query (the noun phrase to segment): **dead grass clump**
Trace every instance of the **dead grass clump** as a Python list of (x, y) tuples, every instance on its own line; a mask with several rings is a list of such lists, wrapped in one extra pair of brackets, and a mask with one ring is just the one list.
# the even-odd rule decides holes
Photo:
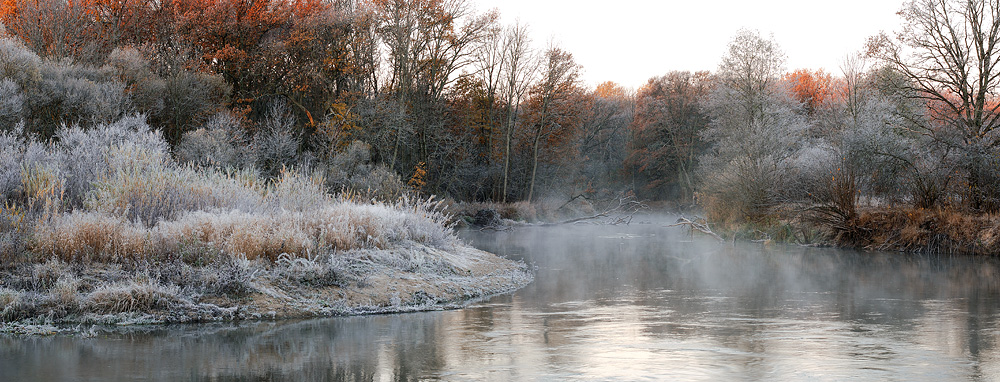
[(35, 230), (32, 251), (43, 256), (55, 256), (64, 261), (115, 261), (149, 257), (152, 253), (149, 233), (143, 227), (127, 222), (124, 218), (96, 212), (74, 212), (56, 217), (48, 224), (39, 224)]
[(109, 149), (107, 157), (111, 167), (109, 173), (95, 182), (94, 190), (89, 194), (85, 207), (89, 210), (122, 216), (131, 221), (140, 220), (149, 227), (161, 220), (170, 220), (187, 211), (198, 210), (218, 206), (214, 189), (217, 182), (213, 182), (189, 168), (181, 168), (171, 163), (165, 153), (147, 151), (140, 147), (130, 146)]
[(61, 279), (71, 276), (69, 265), (57, 259), (51, 259), (43, 263), (35, 264), (31, 267), (31, 288), (37, 291), (43, 291), (53, 287)]
[(99, 313), (110, 314), (130, 312), (147, 312), (151, 310), (165, 310), (181, 302), (180, 291), (176, 286), (167, 286), (151, 279), (140, 275), (131, 280), (109, 284), (97, 287), (87, 298), (85, 302), (87, 308)]
[(965, 214), (959, 211), (938, 209), (881, 209), (877, 210), (862, 211), (849, 227), (855, 234), (849, 237), (843, 233), (837, 237), (838, 244), (871, 249), (927, 253), (970, 254), (992, 254), (1000, 250), (1000, 227), (993, 216)]
[(324, 208), (302, 212), (283, 210), (273, 213), (232, 211), (222, 212), (194, 211), (169, 221), (162, 220), (153, 227), (128, 222), (125, 218), (106, 213), (92, 212), (76, 212), (62, 215), (36, 229), (33, 251), (41, 256), (55, 256), (65, 261), (93, 261), (150, 260), (163, 254), (182, 253), (193, 248), (197, 252), (217, 252), (231, 256), (240, 255), (252, 259), (260, 258), (275, 261), (281, 253), (303, 258), (310, 251), (315, 254), (341, 250), (368, 248), (383, 249), (409, 241), (440, 247), (452, 245), (457, 241), (453, 231), (445, 225), (446, 216), (438, 210), (435, 202), (405, 200), (392, 205), (378, 203), (362, 205), (339, 202), (329, 204)]
[(0, 287), (0, 322), (6, 321), (10, 321), (18, 319), (22, 316), (20, 307), (24, 292), (17, 290)]
[(79, 310), (80, 306), (79, 292), (80, 282), (76, 277), (68, 276), (59, 279), (48, 292), (50, 297), (51, 303), (58, 307), (65, 310), (69, 313)]
[(0, 306), (0, 310), (4, 310), (15, 304), (19, 299), (22, 292), (12, 289), (4, 288), (0, 287)]
[(338, 264), (332, 261), (332, 256), (323, 256), (292, 258), (286, 254), (279, 256), (277, 263), (279, 267), (276, 272), (283, 277), (296, 283), (320, 287), (331, 286), (340, 286), (344, 285), (344, 281), (340, 274), (342, 272), (335, 266)]
[(7, 266), (12, 266), (22, 262), (26, 249), (27, 243), (26, 234), (32, 231), (33, 227), (32, 219), (29, 219), (25, 210), (17, 205), (8, 201), (0, 205), (0, 268)]
[(207, 269), (203, 280), (203, 287), (206, 292), (233, 297), (244, 297), (255, 291), (253, 284), (255, 278), (261, 273), (265, 266), (262, 262), (250, 260), (243, 256), (232, 256), (220, 266)]
[(984, 248), (997, 249), (992, 252), (1000, 252), (1000, 221), (995, 217), (991, 217), (979, 235), (979, 241)]
[(304, 253), (306, 249), (314, 245), (307, 231), (303, 230), (303, 213), (282, 213), (271, 216), (260, 214), (232, 211), (221, 213), (212, 213), (200, 211), (187, 214), (175, 221), (163, 222), (157, 226), (155, 233), (165, 250), (185, 241), (195, 241), (230, 255), (243, 255), (250, 259), (264, 258), (273, 261), (282, 253)]
[(518, 201), (520, 202), (510, 203), (505, 205), (499, 210), (501, 217), (509, 219), (530, 222), (538, 221), (538, 213), (534, 205), (526, 201)]

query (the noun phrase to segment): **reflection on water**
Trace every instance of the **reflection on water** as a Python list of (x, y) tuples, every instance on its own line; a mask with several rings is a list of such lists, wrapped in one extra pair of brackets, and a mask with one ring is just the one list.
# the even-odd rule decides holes
[(727, 246), (698, 242), (662, 224), (634, 224), (628, 227), (571, 227), (526, 229), (501, 233), (464, 232), (465, 238), (481, 248), (537, 265), (536, 281), (512, 296), (502, 296), (455, 311), (265, 323), (222, 324), (151, 328), (88, 338), (0, 338), (0, 381), (43, 380), (194, 380), (217, 381), (270, 380), (714, 380), (995, 380), (1000, 378), (1000, 351), (997, 347), (1000, 279), (1000, 263), (994, 260), (863, 253), (827, 249), (750, 245)]

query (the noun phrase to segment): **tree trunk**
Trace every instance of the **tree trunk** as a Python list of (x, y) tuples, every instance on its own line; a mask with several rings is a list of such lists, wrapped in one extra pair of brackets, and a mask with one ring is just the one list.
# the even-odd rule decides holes
[(527, 200), (530, 204), (533, 198), (533, 192), (535, 184), (537, 170), (538, 160), (539, 145), (541, 132), (541, 128), (539, 128), (535, 135), (533, 149), (533, 166), (530, 181), (529, 191)]
[(536, 129), (536, 133), (534, 137), (533, 150), (533, 165), (527, 201), (530, 203), (533, 199), (533, 192), (536, 180), (537, 167), (538, 163), (538, 156), (541, 136), (546, 122), (547, 108), (550, 99), (547, 96), (543, 101), (540, 122)]
[(516, 119), (517, 110), (516, 106), (511, 106), (513, 101), (509, 100), (508, 103), (508, 112), (507, 125), (505, 133), (505, 150), (503, 175), (502, 198), (502, 203), (506, 203), (507, 201), (509, 178), (509, 170), (511, 147), (512, 133)]

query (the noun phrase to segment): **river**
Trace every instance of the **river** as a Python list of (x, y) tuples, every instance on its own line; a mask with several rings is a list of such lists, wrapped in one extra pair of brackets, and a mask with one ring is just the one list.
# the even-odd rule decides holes
[(893, 254), (751, 243), (721, 244), (691, 236), (679, 228), (667, 228), (663, 222), (637, 222), (627, 226), (577, 226), (517, 229), (509, 232), (463, 231), (463, 238), (479, 248), (526, 262), (537, 268), (536, 281), (516, 293), (476, 302), (461, 310), (293, 321), (229, 323), (132, 328), (110, 332), (96, 330), (92, 336), (0, 337), (0, 381), (89, 381), (146, 380), (241, 381), (276, 380), (472, 381), (555, 380), (812, 381), (869, 380), (891, 381), (1000, 380), (1000, 292), (1000, 263), (994, 259)]

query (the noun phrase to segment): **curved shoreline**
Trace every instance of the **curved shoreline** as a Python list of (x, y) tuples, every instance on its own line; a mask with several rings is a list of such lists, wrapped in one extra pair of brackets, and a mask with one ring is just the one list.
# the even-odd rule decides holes
[[(510, 293), (530, 283), (534, 277), (526, 265), (462, 244), (456, 244), (445, 249), (410, 242), (391, 249), (365, 249), (333, 254), (323, 259), (288, 259), (274, 263), (245, 260), (197, 267), (178, 262), (136, 266), (126, 269), (117, 264), (91, 264), (80, 266), (54, 260), (4, 272), (10, 284), (22, 283), (24, 288), (0, 288), (0, 334), (71, 334), (82, 332), (85, 325), (125, 326), (222, 321), (265, 320), (408, 312), (459, 308), (473, 302), (496, 295)], [(242, 280), (217, 280), (226, 275), (249, 276)]]

